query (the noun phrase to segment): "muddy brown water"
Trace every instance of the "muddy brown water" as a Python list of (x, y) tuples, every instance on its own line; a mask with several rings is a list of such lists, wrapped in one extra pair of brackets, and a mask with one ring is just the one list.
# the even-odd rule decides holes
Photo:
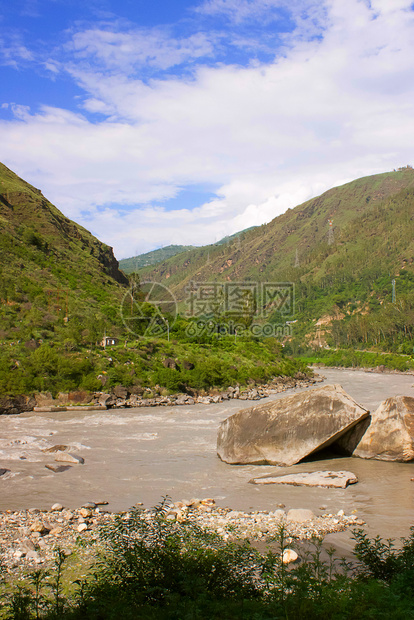
[[(108, 500), (108, 510), (124, 510), (141, 501), (147, 508), (156, 504), (167, 494), (174, 500), (197, 497), (214, 497), (219, 505), (241, 510), (274, 510), (280, 503), (287, 508), (310, 508), (317, 514), (328, 512), (335, 513), (342, 509), (348, 514), (354, 512), (365, 521), (368, 533), (389, 537), (407, 536), (414, 521), (414, 463), (391, 463), (350, 458), (331, 458), (298, 464), (289, 468), (276, 468), (272, 466), (236, 466), (223, 463), (215, 454), (217, 428), (221, 421), (241, 408), (252, 406), (253, 402), (232, 400), (221, 404), (112, 410), (92, 412), (27, 413), (16, 416), (0, 416), (0, 468), (7, 468), (12, 472), (0, 477), (0, 510), (15, 510), (33, 507), (45, 509), (57, 501), (68, 507), (77, 507), (88, 501)], [(414, 375), (380, 374), (349, 370), (319, 369), (326, 378), (325, 383), (338, 383), (359, 403), (373, 411), (386, 397), (398, 395), (414, 395)], [(321, 469), (350, 470), (358, 476), (359, 483), (344, 489), (330, 489), (248, 484), (250, 478), (273, 473), (316, 471)], [(54, 456), (45, 454), (42, 450), (57, 444), (71, 445), (74, 453), (84, 456), (85, 462), (61, 473), (53, 473), (44, 466), (54, 462)], [(336, 542), (345, 548), (349, 546), (349, 535), (336, 535)], [(283, 397), (286, 393), (269, 398)]]

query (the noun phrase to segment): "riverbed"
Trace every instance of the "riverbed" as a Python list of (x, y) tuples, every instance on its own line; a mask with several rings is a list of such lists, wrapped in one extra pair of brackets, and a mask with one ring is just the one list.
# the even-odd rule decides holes
[[(342, 510), (364, 520), (369, 533), (390, 537), (406, 536), (414, 522), (414, 463), (390, 463), (352, 458), (331, 458), (299, 464), (289, 468), (276, 468), (272, 466), (236, 466), (223, 463), (215, 454), (218, 423), (240, 409), (252, 406), (252, 402), (233, 400), (218, 404), (171, 407), (158, 407), (87, 412), (26, 413), (14, 416), (0, 416), (0, 467), (11, 471), (0, 478), (0, 510), (32, 508), (47, 509), (56, 501), (72, 509), (86, 502), (107, 500), (109, 511), (124, 510), (141, 501), (146, 507), (155, 506), (165, 494), (174, 500), (213, 497), (223, 507), (228, 506), (236, 510), (274, 510), (281, 504), (289, 508), (309, 508), (317, 514)], [(338, 383), (360, 404), (373, 411), (386, 397), (398, 395), (414, 396), (414, 375), (384, 374), (335, 369), (317, 370), (326, 377), (325, 383)], [(344, 489), (330, 489), (248, 484), (251, 478), (272, 473), (315, 471), (322, 469), (349, 470), (358, 475), (359, 483)], [(58, 444), (72, 446), (72, 452), (83, 457), (85, 462), (60, 473), (54, 473), (44, 466), (54, 463), (54, 455), (42, 451)], [(268, 397), (272, 400), (288, 395), (284, 393)]]

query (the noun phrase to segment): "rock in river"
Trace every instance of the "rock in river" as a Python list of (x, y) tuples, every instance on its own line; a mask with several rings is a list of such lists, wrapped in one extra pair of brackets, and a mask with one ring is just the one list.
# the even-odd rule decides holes
[(347, 471), (318, 471), (307, 473), (309, 472), (291, 474), (280, 476), (266, 476), (252, 479), (250, 482), (254, 484), (287, 484), (297, 486), (324, 487), (331, 488), (345, 488), (350, 484), (354, 484), (358, 482), (357, 476), (351, 472)]
[(403, 462), (414, 460), (414, 398), (407, 396), (399, 396), (389, 398), (381, 403), (377, 410), (373, 413), (371, 423), (353, 454), (361, 458)]
[(258, 464), (293, 465), (305, 457), (332, 444), (369, 416), (369, 412), (358, 404), (338, 385), (328, 385), (299, 393), (291, 396), (239, 411), (222, 422), (218, 430), (217, 449), (218, 456), (227, 463), (236, 464), (254, 463)]

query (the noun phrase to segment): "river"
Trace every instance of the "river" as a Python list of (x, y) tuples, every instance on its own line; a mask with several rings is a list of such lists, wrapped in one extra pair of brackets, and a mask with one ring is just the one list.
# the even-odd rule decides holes
[[(214, 497), (219, 505), (241, 510), (274, 510), (280, 503), (287, 508), (310, 508), (316, 513), (344, 511), (350, 515), (353, 511), (366, 522), (368, 533), (390, 537), (406, 536), (414, 520), (414, 481), (414, 463), (390, 463), (352, 458), (331, 458), (299, 464), (289, 468), (277, 468), (270, 466), (237, 466), (225, 464), (218, 459), (215, 449), (218, 424), (224, 419), (238, 410), (258, 403), (233, 400), (221, 404), (112, 410), (92, 412), (28, 413), (12, 416), (0, 416), (0, 467), (9, 469), (11, 473), (0, 477), (0, 510), (15, 510), (33, 507), (45, 509), (57, 501), (68, 507), (77, 507), (88, 501), (108, 500), (108, 510), (124, 510), (140, 501), (147, 507), (155, 505), (166, 494), (174, 499)], [(373, 411), (386, 397), (398, 395), (414, 395), (414, 376), (399, 374), (380, 374), (349, 370), (324, 369), (317, 371), (326, 377), (325, 383), (338, 383), (360, 404)], [(248, 484), (249, 479), (276, 471), (281, 474), (289, 472), (316, 471), (321, 469), (350, 470), (358, 476), (360, 482), (344, 490)], [(41, 450), (57, 444), (73, 446), (73, 452), (84, 457), (85, 462), (61, 473), (53, 473), (44, 466), (54, 461), (54, 454), (47, 455)], [(273, 399), (283, 397), (286, 393), (269, 397)]]

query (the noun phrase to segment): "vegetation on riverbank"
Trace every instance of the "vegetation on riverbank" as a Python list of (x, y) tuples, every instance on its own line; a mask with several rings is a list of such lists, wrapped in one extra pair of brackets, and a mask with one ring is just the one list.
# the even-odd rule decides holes
[(361, 351), (349, 348), (333, 350), (329, 349), (313, 350), (308, 349), (300, 353), (300, 358), (308, 365), (318, 364), (330, 367), (365, 368), (387, 370), (397, 370), (401, 372), (405, 372), (414, 370), (414, 357), (412, 356), (370, 351)]
[(306, 371), (306, 364), (302, 361), (289, 359), (283, 355), (281, 345), (273, 339), (258, 340), (247, 336), (236, 339), (230, 336), (218, 337), (213, 336), (201, 343), (175, 334), (180, 328), (179, 324), (171, 331), (171, 340), (156, 338), (149, 339), (145, 338), (108, 348), (80, 346), (71, 351), (54, 343), (45, 342), (32, 351), (23, 344), (0, 348), (0, 394), (15, 395), (49, 391), (55, 396), (60, 392), (69, 392), (80, 389), (88, 391), (109, 390), (117, 385), (124, 385), (131, 393), (151, 395), (153, 390), (163, 394), (226, 388), (238, 384), (242, 386), (266, 383), (273, 377), (282, 375), (293, 376), (297, 373)]
[(122, 618), (168, 619), (207, 618), (266, 620), (279, 618), (301, 620), (372, 618), (398, 619), (411, 617), (414, 613), (414, 528), (400, 549), (394, 549), (390, 541), (384, 542), (378, 538), (371, 540), (361, 531), (354, 532), (357, 564), (353, 566), (335, 557), (334, 550), (329, 550), (329, 560), (325, 563), (321, 558), (322, 542), (315, 539), (313, 551), (298, 564), (288, 568), (280, 559), (288, 544), (282, 525), (274, 549), (261, 553), (248, 543), (226, 542), (217, 534), (202, 528), (189, 519), (181, 523), (167, 519), (165, 504), (161, 502), (149, 520), (147, 513), (136, 509), (118, 516), (101, 530), (101, 544), (96, 549), (98, 554), (85, 574), (65, 578), (66, 554), (58, 548), (53, 570), (37, 569), (18, 581), (9, 581), (3, 576), (0, 618), (4, 620), (76, 619), (81, 618), (108, 620)]

